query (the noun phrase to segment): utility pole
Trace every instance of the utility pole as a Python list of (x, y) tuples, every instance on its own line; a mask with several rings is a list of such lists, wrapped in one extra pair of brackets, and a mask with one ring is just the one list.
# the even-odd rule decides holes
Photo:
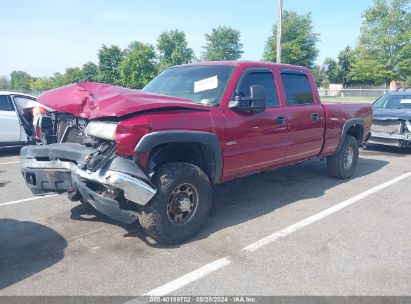
[(282, 12), (283, 0), (278, 0), (278, 9), (277, 28), (277, 40), (276, 45), (276, 63), (281, 63), (281, 45), (282, 27)]

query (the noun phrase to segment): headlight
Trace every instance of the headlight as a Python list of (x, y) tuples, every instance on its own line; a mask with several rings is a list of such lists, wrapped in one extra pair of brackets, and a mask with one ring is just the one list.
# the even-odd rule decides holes
[(411, 122), (407, 120), (406, 122), (405, 120), (406, 129), (407, 127), (408, 132), (411, 132)]
[(109, 140), (115, 140), (115, 136), (117, 125), (116, 123), (106, 122), (101, 122), (95, 121), (89, 123), (86, 128), (86, 134), (92, 136)]

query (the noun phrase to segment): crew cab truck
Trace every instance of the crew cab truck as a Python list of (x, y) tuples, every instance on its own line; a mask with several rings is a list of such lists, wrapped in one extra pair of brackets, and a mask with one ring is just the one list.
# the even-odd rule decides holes
[(22, 173), (29, 188), (37, 195), (68, 192), (70, 200), (86, 202), (105, 215), (129, 224), (139, 221), (144, 230), (158, 242), (173, 244), (185, 241), (196, 235), (206, 220), (211, 206), (213, 186), (239, 177), (316, 158), (327, 158), (328, 172), (333, 177), (346, 180), (353, 175), (357, 165), (360, 145), (367, 139), (370, 130), (372, 110), (369, 104), (322, 104), (310, 71), (305, 67), (259, 62), (208, 62), (173, 67), (163, 72), (140, 91), (96, 83), (83, 82), (48, 91), (38, 97), (38, 101), (48, 107), (57, 110), (44, 119), (42, 127), (48, 135), (49, 145), (24, 147), (21, 151)]

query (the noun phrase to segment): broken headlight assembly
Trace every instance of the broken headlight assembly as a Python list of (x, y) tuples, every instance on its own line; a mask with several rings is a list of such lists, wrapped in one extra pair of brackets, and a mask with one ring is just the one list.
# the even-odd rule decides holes
[(87, 126), (85, 131), (88, 136), (91, 136), (108, 140), (114, 141), (116, 132), (117, 124), (115, 123), (110, 122), (92, 121)]

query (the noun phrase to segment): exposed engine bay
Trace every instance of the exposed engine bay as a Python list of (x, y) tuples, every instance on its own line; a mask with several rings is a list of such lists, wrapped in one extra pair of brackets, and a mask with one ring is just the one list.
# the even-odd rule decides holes
[(380, 144), (403, 148), (411, 147), (411, 96), (409, 88), (400, 88), (393, 92), (388, 93), (377, 99), (373, 104), (373, 119), (371, 129), (371, 135), (368, 143), (375, 144)]
[(85, 130), (88, 123), (86, 119), (79, 118), (69, 114), (53, 112), (45, 115), (40, 118), (37, 126), (40, 130), (36, 133), (41, 136), (39, 136), (39, 144), (48, 144), (68, 142), (83, 144), (87, 137)]
[(55, 112), (51, 112), (46, 115), (42, 116), (38, 123), (38, 127), (42, 132), (35, 132), (40, 134), (40, 140), (37, 144), (46, 145), (60, 143), (73, 143), (83, 145), (87, 147), (95, 149), (95, 152), (89, 155), (84, 161), (86, 165), (86, 169), (94, 171), (97, 167), (101, 167), (105, 163), (104, 160), (107, 160), (115, 154), (115, 142), (92, 136), (88, 136), (86, 132), (86, 128), (89, 122), (85, 119), (68, 114)]
[(384, 120), (374, 119), (372, 123), (371, 130), (371, 136), (367, 143), (376, 144), (383, 144), (398, 147), (411, 147), (411, 120), (393, 119), (388, 119)]

